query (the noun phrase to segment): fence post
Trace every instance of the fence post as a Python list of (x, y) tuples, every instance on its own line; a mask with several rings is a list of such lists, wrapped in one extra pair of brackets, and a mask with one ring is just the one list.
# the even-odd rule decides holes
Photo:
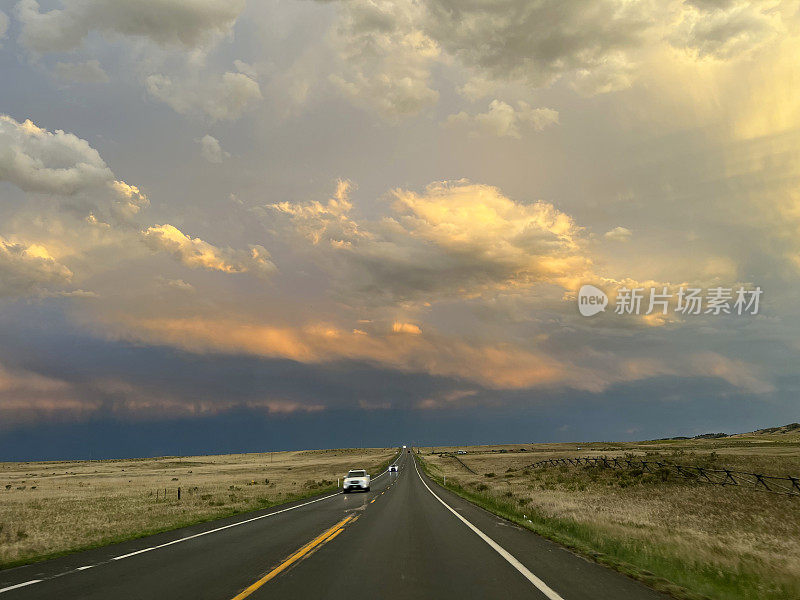
[(180, 500), (181, 498), (181, 489), (182, 488), (178, 487), (177, 492), (177, 499)]
[[(561, 465), (577, 466), (582, 464), (588, 466), (611, 468), (634, 468), (641, 464), (642, 471), (653, 473), (656, 468), (666, 470), (668, 475), (680, 475), (685, 479), (693, 479), (699, 482), (723, 486), (730, 485), (755, 488), (760, 491), (783, 494), (794, 497), (800, 497), (800, 478), (789, 475), (785, 477), (780, 477), (748, 472), (740, 472), (729, 469), (709, 469), (699, 465), (677, 465), (670, 462), (623, 459), (603, 456), (601, 457), (553, 458), (537, 461), (514, 470)], [(788, 487), (775, 482), (789, 482)], [(464, 463), (455, 457), (460, 462), (466, 467)]]

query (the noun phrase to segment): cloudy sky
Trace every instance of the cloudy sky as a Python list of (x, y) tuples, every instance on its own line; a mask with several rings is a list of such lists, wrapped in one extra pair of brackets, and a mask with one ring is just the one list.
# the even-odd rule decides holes
[[(0, 0), (0, 457), (110, 456), (371, 444), (626, 439), (744, 430), (798, 420), (800, 276), (800, 18), (798, 2), (715, 0), (594, 0), (590, 2), (507, 0)], [(615, 313), (616, 290), (622, 287), (678, 291), (681, 287), (762, 289), (758, 314)], [(575, 292), (586, 283), (611, 295), (609, 309), (593, 317), (580, 316)]]

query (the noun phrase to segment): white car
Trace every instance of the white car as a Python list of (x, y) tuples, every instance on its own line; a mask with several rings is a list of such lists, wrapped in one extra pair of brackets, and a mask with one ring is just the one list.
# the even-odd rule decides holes
[(398, 466), (394, 464), (393, 464), (389, 466), (388, 471), (391, 472), (398, 472)]
[(369, 474), (364, 470), (350, 470), (343, 481), (343, 492), (346, 493), (353, 490), (359, 490), (370, 491), (370, 483), (371, 479)]

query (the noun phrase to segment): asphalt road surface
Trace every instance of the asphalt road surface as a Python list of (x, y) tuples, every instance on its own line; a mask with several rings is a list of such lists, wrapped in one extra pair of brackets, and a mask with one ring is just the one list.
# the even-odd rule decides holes
[(385, 473), (373, 479), (371, 492), (329, 495), (153, 536), (0, 572), (0, 596), (3, 600), (26, 599), (93, 600), (162, 599), (177, 600), (342, 599), (360, 596), (370, 599), (492, 599), (639, 600), (667, 598), (635, 581), (585, 559), (466, 502), (427, 479), (417, 467), (411, 453), (401, 455), (399, 473)]

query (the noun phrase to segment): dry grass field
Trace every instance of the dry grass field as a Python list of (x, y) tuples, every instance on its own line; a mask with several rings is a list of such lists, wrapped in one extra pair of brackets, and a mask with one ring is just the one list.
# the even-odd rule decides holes
[[(634, 443), (534, 444), (419, 449), (428, 471), (440, 481), (445, 474), (448, 486), (479, 504), (584, 554), (628, 573), (680, 598), (747, 599), (776, 599), (800, 598), (800, 497), (787, 497), (741, 488), (706, 485), (677, 476), (665, 476), (638, 471), (566, 466), (519, 468), (550, 457), (633, 456), (642, 459), (668, 461), (676, 464), (724, 467), (773, 475), (800, 475), (800, 429), (784, 432), (747, 434), (715, 439), (668, 440)], [(457, 457), (478, 474), (472, 474), (453, 457), (430, 453), (467, 450)]]
[[(396, 453), (396, 449), (353, 449), (121, 460), (0, 463), (0, 568), (77, 550), (110, 543), (250, 510), (261, 508), (334, 489), (339, 479), (351, 468), (365, 468), (376, 474)], [(179, 486), (182, 500), (176, 499)]]

